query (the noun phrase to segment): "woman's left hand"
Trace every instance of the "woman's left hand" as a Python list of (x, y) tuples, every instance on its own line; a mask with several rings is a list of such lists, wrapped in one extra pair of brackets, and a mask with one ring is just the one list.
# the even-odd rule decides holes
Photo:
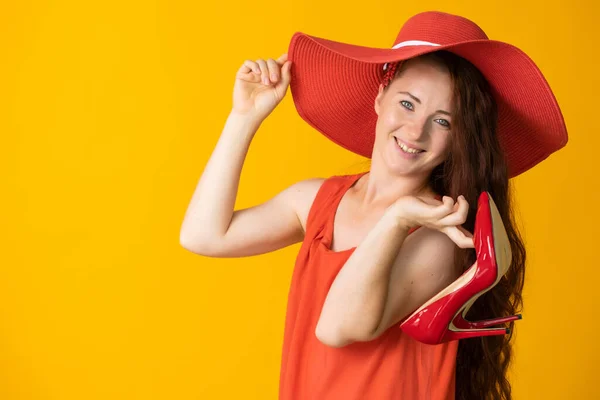
[(440, 231), (444, 233), (461, 248), (474, 248), (473, 235), (461, 226), (466, 222), (469, 209), (469, 205), (463, 195), (460, 195), (456, 202), (449, 196), (444, 196), (441, 201), (435, 199), (412, 196), (405, 196), (397, 200), (393, 206), (394, 211), (400, 222), (408, 228), (412, 228), (418, 226), (422, 226)]

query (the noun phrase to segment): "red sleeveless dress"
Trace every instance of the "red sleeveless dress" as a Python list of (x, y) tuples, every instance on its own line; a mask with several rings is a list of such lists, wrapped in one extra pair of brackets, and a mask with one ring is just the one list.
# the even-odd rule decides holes
[(397, 323), (376, 339), (368, 342), (356, 342), (340, 348), (332, 348), (321, 343), (315, 336), (315, 328), (328, 291), (336, 276), (354, 250), (332, 251), (330, 247), (332, 240), (334, 216), (341, 198), (364, 173), (353, 175), (331, 177), (323, 182), (309, 212), (305, 237), (297, 257), (288, 298), (281, 365), (279, 396), (280, 400), (426, 400), (453, 400), (455, 387), (455, 366), (458, 341), (433, 346), (420, 343), (403, 333)]

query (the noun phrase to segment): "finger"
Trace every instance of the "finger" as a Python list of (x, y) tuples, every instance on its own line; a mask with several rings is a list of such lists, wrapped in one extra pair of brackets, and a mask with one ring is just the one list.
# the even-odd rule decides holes
[(462, 225), (466, 222), (468, 215), (469, 207), (468, 203), (462, 194), (458, 199), (457, 203), (454, 204), (452, 213), (438, 221), (441, 226), (447, 226)]
[(249, 60), (245, 60), (241, 68), (240, 67), (240, 72), (244, 73), (248, 73), (251, 71), (255, 73), (256, 74), (260, 74), (260, 68), (256, 62)]
[(443, 196), (442, 199), (442, 204), (451, 210), (455, 207), (454, 206), (455, 202), (453, 198), (449, 196)]
[(268, 67), (266, 62), (264, 61), (266, 60), (258, 59), (256, 62), (260, 68), (261, 74), (261, 80), (263, 84), (268, 85), (270, 84)]
[(458, 212), (453, 212), (448, 215), (440, 219), (436, 222), (436, 225), (443, 227), (450, 227), (463, 225), (466, 221), (467, 216), (466, 214), (462, 214)]
[(473, 238), (466, 235), (464, 230), (460, 229), (457, 227), (447, 227), (442, 230), (458, 247), (463, 248), (474, 248), (474, 243)]
[(291, 66), (292, 62), (291, 61), (287, 61), (283, 66), (281, 69), (281, 79), (277, 85), (275, 86), (278, 88), (285, 88), (290, 84), (291, 80)]
[(260, 74), (256, 74), (252, 71), (245, 73), (240, 70), (241, 71), (238, 71), (236, 75), (236, 79), (239, 79), (247, 82), (256, 83), (260, 82)]
[(238, 73), (242, 73), (246, 74), (252, 72), (252, 71), (251, 67), (245, 66), (247, 65), (242, 65), (238, 71)]
[(289, 54), (285, 53), (281, 55), (276, 61), (278, 65), (283, 66), (288, 59), (288, 55)]
[(467, 213), (468, 213), (469, 208), (469, 204), (466, 199), (463, 195), (460, 195), (457, 200), (459, 201), (457, 201), (459, 205), (459, 210), (457, 211), (461, 211)]
[(461, 226), (457, 226), (456, 228), (461, 231), (461, 232), (465, 237), (473, 239), (474, 235)]
[(279, 78), (280, 68), (276, 61), (271, 58), (270, 57), (267, 61), (267, 65), (269, 72), (269, 76), (270, 80), (273, 84), (277, 82)]
[(434, 208), (432, 210), (430, 217), (437, 219), (441, 219), (452, 213), (454, 205), (454, 201), (451, 197), (447, 196), (443, 196), (442, 200), (442, 204), (441, 204)]
[(420, 200), (429, 205), (438, 206), (443, 204), (443, 202), (437, 199), (428, 197), (419, 197)]
[(238, 71), (236, 75), (236, 79), (242, 80), (248, 82), (255, 83), (259, 82), (260, 78), (260, 77), (261, 76), (256, 74), (251, 71), (247, 73), (241, 72), (243, 71)]
[(249, 82), (256, 83), (260, 82), (260, 69), (256, 63), (246, 60), (236, 74), (236, 79), (238, 79)]

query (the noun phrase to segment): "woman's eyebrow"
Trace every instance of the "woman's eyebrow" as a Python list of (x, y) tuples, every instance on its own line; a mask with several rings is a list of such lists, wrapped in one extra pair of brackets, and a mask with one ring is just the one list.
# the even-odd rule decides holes
[[(418, 103), (421, 104), (421, 100), (409, 92), (401, 91), (400, 91), (397, 93), (405, 94), (409, 96), (413, 99)], [(435, 112), (451, 116), (451, 113), (447, 112), (449, 111), (442, 110), (438, 110)]]

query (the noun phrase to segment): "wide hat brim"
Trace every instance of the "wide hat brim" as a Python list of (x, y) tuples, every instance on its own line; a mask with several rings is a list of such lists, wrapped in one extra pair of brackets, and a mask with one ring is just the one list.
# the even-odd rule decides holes
[(481, 71), (489, 83), (498, 106), (498, 122), (497, 133), (508, 163), (509, 177), (514, 177), (533, 167), (553, 153), (566, 145), (568, 138), (564, 119), (555, 97), (542, 73), (533, 61), (522, 51), (513, 45), (488, 39), (463, 41), (439, 46), (416, 45), (392, 49), (373, 48), (333, 41), (298, 32), (292, 36), (288, 51), (288, 59), (292, 61), (292, 76), (290, 88), (295, 106), (301, 118), (332, 141), (346, 149), (367, 158), (371, 158), (374, 142), (377, 117), (373, 106), (384, 71), (382, 66), (386, 63), (400, 61), (435, 51), (446, 50), (465, 58)]

